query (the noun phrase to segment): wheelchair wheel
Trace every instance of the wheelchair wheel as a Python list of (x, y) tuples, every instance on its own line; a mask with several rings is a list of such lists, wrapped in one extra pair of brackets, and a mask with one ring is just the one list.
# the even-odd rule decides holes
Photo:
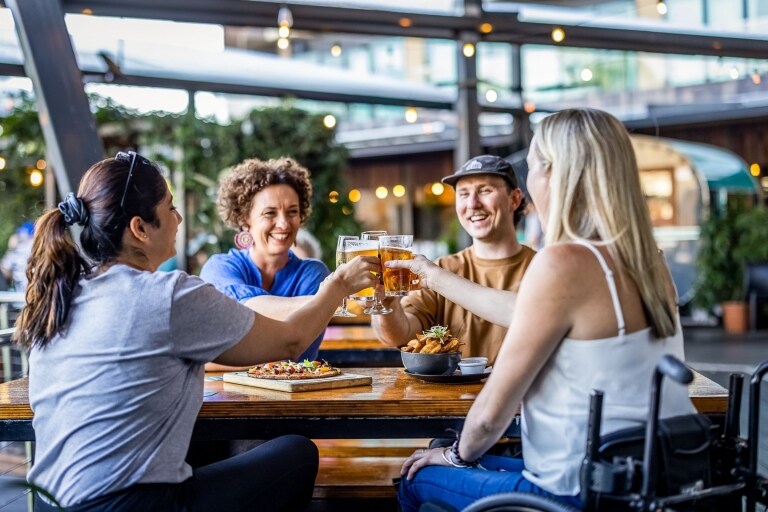
[(579, 512), (579, 510), (573, 507), (550, 498), (532, 494), (524, 493), (505, 493), (486, 497), (475, 502), (461, 512)]

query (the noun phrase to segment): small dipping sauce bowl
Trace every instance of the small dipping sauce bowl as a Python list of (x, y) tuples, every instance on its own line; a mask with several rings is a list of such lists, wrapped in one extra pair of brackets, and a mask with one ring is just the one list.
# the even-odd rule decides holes
[(458, 365), (460, 369), (462, 374), (475, 374), (484, 373), (487, 365), (488, 359), (485, 357), (471, 357), (469, 358), (463, 358), (459, 361)]

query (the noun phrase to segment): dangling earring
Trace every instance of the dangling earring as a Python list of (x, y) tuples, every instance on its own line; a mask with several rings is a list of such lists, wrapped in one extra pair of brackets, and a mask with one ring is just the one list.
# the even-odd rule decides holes
[(234, 240), (235, 245), (240, 249), (248, 249), (253, 246), (254, 241), (253, 237), (249, 231), (244, 228), (235, 235)]

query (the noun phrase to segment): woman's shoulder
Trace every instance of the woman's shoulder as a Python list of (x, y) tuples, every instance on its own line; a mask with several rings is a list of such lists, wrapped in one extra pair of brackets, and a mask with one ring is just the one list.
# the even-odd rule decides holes
[(247, 250), (231, 249), (226, 253), (217, 253), (210, 256), (203, 265), (200, 273), (209, 272), (214, 269), (229, 268), (240, 268), (249, 265), (251, 260)]
[(557, 282), (559, 287), (568, 288), (582, 288), (584, 284), (592, 282), (602, 274), (601, 268), (594, 254), (585, 246), (573, 243), (559, 243), (546, 246), (537, 252), (526, 271), (526, 276), (532, 276), (540, 280), (552, 281)]
[(318, 259), (310, 258), (303, 259), (298, 257), (295, 254), (291, 253), (290, 261), (296, 266), (296, 271), (302, 273), (308, 273), (329, 274), (330, 272), (328, 268), (324, 262)]
[(546, 246), (537, 252), (532, 261), (565, 271), (582, 268), (583, 264), (587, 261), (596, 261), (594, 254), (586, 247), (582, 245), (574, 243), (559, 243)]

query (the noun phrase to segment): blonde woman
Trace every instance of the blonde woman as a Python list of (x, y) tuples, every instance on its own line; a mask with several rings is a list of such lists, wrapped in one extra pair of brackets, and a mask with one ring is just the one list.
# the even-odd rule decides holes
[[(683, 357), (683, 340), (677, 313), (675, 290), (661, 254), (656, 248), (631, 143), (623, 124), (608, 113), (591, 109), (572, 109), (549, 116), (538, 126), (528, 154), (528, 189), (538, 209), (545, 231), (545, 248), (537, 254), (522, 280), (513, 311), (507, 299), (516, 297), (510, 292), (485, 289), (445, 272), (424, 259), (387, 265), (411, 268), (422, 276), (422, 282), (476, 313), (509, 328), (489, 380), (471, 408), (460, 437), (452, 447), (418, 451), (405, 461), (399, 497), (404, 512), (416, 510), (423, 501), (440, 500), (460, 509), (482, 496), (509, 491), (524, 491), (548, 496), (567, 504), (578, 505), (580, 464), (584, 456), (590, 389), (604, 390), (603, 434), (643, 423), (647, 413), (648, 388), (654, 366), (665, 352)], [(506, 430), (522, 402), (523, 460), (482, 456)], [(661, 417), (694, 411), (683, 387), (665, 386)]]

